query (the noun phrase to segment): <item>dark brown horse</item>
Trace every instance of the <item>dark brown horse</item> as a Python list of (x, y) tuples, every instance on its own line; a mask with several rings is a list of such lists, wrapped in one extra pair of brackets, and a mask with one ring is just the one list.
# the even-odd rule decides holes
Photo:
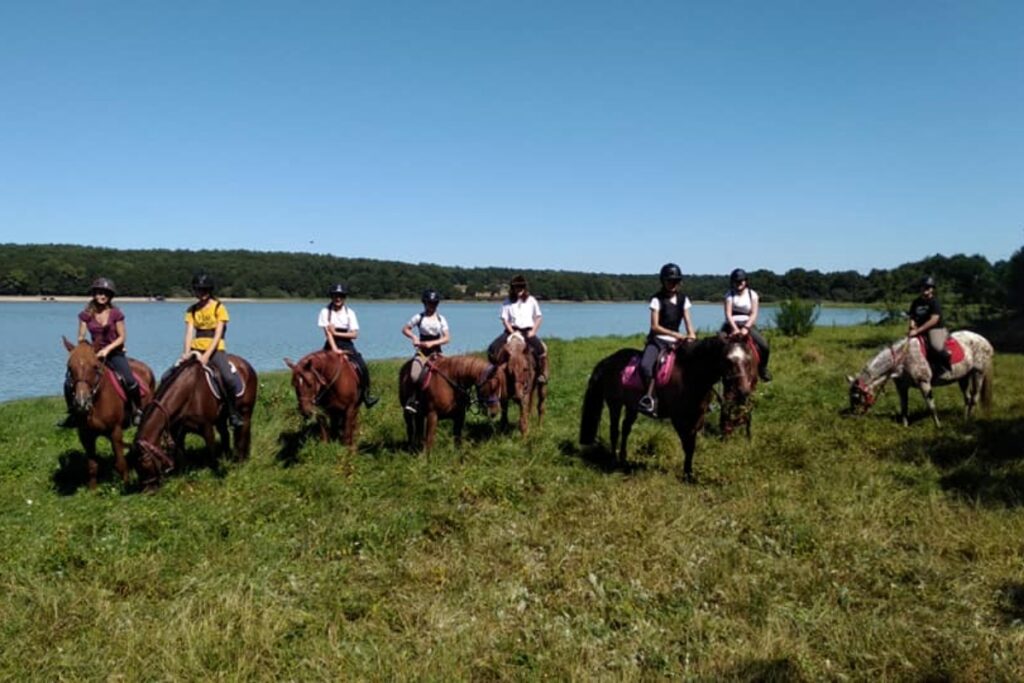
[[(693, 482), (692, 464), (698, 432), (702, 429), (707, 409), (716, 383), (726, 376), (739, 373), (740, 358), (734, 352), (736, 345), (720, 335), (678, 347), (672, 375), (666, 385), (657, 388), (658, 414), (670, 418), (679, 437), (685, 454), (684, 477)], [(637, 403), (641, 395), (641, 390), (624, 386), (621, 379), (623, 369), (642, 352), (634, 349), (622, 349), (600, 361), (591, 374), (584, 399), (580, 430), (580, 442), (584, 445), (595, 444), (603, 406), (607, 403), (609, 411), (611, 448), (617, 455), (620, 464), (624, 464), (627, 457), (627, 440), (637, 416)], [(620, 436), (620, 418), (624, 408), (625, 414)]]
[(497, 357), (489, 359), (493, 363), (504, 368), (506, 389), (501, 398), (501, 427), (508, 427), (508, 410), (510, 401), (519, 405), (519, 430), (524, 437), (528, 434), (530, 413), (535, 399), (538, 418), (538, 426), (542, 426), (547, 392), (547, 383), (537, 382), (538, 373), (537, 360), (527, 345), (523, 337), (519, 332), (511, 334)]
[[(69, 352), (67, 371), (73, 386), (73, 397), (71, 408), (76, 419), (79, 438), (87, 457), (88, 487), (94, 490), (97, 484), (98, 463), (95, 447), (98, 436), (105, 436), (110, 441), (115, 460), (115, 468), (124, 483), (128, 481), (128, 467), (124, 452), (123, 432), (128, 427), (131, 417), (124, 398), (120, 396), (109, 371), (88, 343), (82, 342), (75, 347), (66, 338), (62, 338), (65, 347)], [(152, 399), (155, 384), (153, 373), (147, 365), (135, 359), (129, 359), (129, 364), (140, 384), (143, 406)]]
[(428, 453), (433, 445), (438, 419), (452, 419), (454, 439), (457, 445), (461, 443), (461, 436), (467, 410), (474, 405), (480, 406), (492, 418), (497, 415), (501, 396), (504, 390), (505, 375), (502, 369), (479, 357), (466, 355), (448, 357), (434, 354), (424, 370), (425, 377), (414, 383), (410, 377), (411, 359), (402, 366), (399, 373), (399, 403), (404, 407), (414, 392), (419, 392), (417, 414), (405, 413), (408, 443), (411, 448), (425, 447)]
[(356, 369), (344, 354), (321, 350), (308, 354), (295, 363), (286, 357), (284, 361), (292, 372), (292, 383), (298, 402), (298, 409), (303, 418), (310, 419), (315, 413), (323, 442), (340, 439), (347, 446), (354, 449), (358, 423), (358, 414), (360, 402), (360, 387)]
[[(194, 356), (176, 367), (161, 383), (154, 398), (145, 411), (134, 442), (135, 464), (141, 483), (148, 489), (158, 485), (162, 474), (175, 468), (175, 457), (183, 454), (186, 433), (196, 433), (204, 438), (211, 462), (216, 456), (215, 429), (220, 433), (222, 452), (231, 452), (226, 410), (209, 385), (206, 369)], [(257, 395), (258, 381), (256, 373), (249, 363), (239, 356), (229, 354), (228, 359), (235, 367), (244, 386), (243, 394), (236, 398), (236, 406), (242, 418), (242, 425), (236, 428), (233, 433), (235, 458), (239, 461), (248, 457), (251, 439), (251, 418)], [(175, 447), (175, 455), (168, 454), (162, 446), (165, 435), (170, 435)]]
[(748, 440), (751, 436), (751, 426), (753, 407), (753, 396), (758, 380), (758, 368), (759, 358), (756, 345), (751, 337), (737, 334), (729, 337), (729, 354), (734, 356), (734, 363), (730, 363), (730, 372), (724, 376), (722, 381), (723, 387), (720, 418), (720, 430), (723, 438), (730, 436), (737, 428), (744, 427)]

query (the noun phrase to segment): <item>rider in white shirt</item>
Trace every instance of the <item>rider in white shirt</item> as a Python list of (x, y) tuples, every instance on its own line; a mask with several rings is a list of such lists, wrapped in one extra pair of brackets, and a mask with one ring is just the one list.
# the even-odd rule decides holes
[(503, 303), (500, 312), (500, 318), (504, 327), (504, 332), (492, 342), (488, 349), (488, 357), (494, 362), (511, 334), (517, 331), (521, 334), (536, 359), (539, 369), (537, 383), (546, 383), (549, 371), (547, 351), (537, 334), (540, 328), (543, 317), (537, 300), (529, 293), (526, 278), (517, 274), (510, 282), (510, 293)]
[(737, 267), (730, 275), (730, 289), (727, 293), (724, 300), (725, 321), (721, 328), (722, 332), (729, 334), (749, 335), (758, 348), (760, 359), (758, 370), (759, 375), (763, 381), (770, 382), (773, 378), (767, 367), (770, 351), (767, 341), (755, 326), (759, 312), (759, 295), (748, 286), (748, 276), (745, 270)]
[[(439, 292), (432, 288), (424, 291), (421, 299), (425, 310), (414, 315), (402, 329), (402, 333), (411, 340), (416, 352), (413, 358), (410, 370), (410, 378), (417, 387), (428, 358), (442, 351), (441, 347), (450, 342), (450, 332), (447, 320), (437, 311), (441, 298)], [(418, 390), (410, 396), (404, 407), (407, 412), (414, 413), (418, 411)]]
[(323, 350), (341, 354), (347, 353), (359, 370), (361, 383), (361, 399), (369, 409), (378, 402), (379, 398), (370, 394), (370, 375), (364, 359), (356, 349), (353, 342), (358, 337), (359, 325), (355, 312), (346, 305), (348, 290), (345, 284), (335, 284), (329, 289), (330, 303), (320, 311), (317, 324), (324, 332), (326, 339)]

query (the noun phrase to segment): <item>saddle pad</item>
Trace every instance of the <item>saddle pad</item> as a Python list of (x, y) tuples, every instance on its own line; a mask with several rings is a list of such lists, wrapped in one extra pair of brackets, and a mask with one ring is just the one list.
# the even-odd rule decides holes
[[(216, 376), (216, 370), (211, 366), (203, 366), (204, 374), (208, 385), (214, 395), (218, 400), (222, 400), (222, 392), (220, 386), (220, 382)], [(244, 395), (246, 386), (245, 378), (238, 372), (234, 363), (229, 360), (228, 363), (232, 374), (237, 376), (239, 383), (239, 390), (236, 394), (236, 398)]]
[[(963, 348), (958, 341), (951, 336), (946, 339), (945, 347), (950, 355), (950, 360), (951, 364), (955, 364), (961, 362), (965, 356)], [(916, 337), (920, 346), (920, 351), (925, 358), (929, 358), (928, 347), (925, 340), (921, 335)]]
[[(117, 395), (122, 401), (126, 401), (127, 398), (122, 381), (119, 375), (113, 371), (113, 369), (108, 366), (105, 368), (109, 381), (114, 388)], [(140, 396), (145, 397), (150, 393), (148, 387), (134, 370), (132, 370), (133, 376), (140, 389)]]
[[(643, 391), (639, 367), (641, 355), (635, 355), (621, 372), (620, 379), (623, 386), (627, 388)], [(668, 384), (674, 365), (676, 353), (670, 351), (659, 356), (659, 361), (656, 365), (655, 383), (657, 387), (662, 387)]]

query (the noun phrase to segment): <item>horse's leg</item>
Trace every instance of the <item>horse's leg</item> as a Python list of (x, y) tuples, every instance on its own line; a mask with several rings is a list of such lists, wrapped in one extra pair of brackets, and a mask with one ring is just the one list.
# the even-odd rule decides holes
[(532, 407), (531, 402), (532, 396), (532, 392), (528, 392), (520, 404), (519, 425), (521, 436), (526, 437), (529, 430), (529, 420)]
[(95, 451), (97, 436), (95, 432), (80, 429), (79, 432), (80, 441), (86, 456), (86, 464), (88, 488), (93, 491), (96, 488), (99, 465)]
[(632, 428), (638, 414), (636, 410), (631, 406), (625, 407), (625, 417), (622, 424), (621, 439), (619, 454), (619, 462), (624, 465), (627, 461), (627, 442)]
[[(226, 456), (231, 453), (231, 445), (230, 434), (226, 420), (221, 420), (217, 422), (216, 428), (220, 439), (220, 449), (221, 455)], [(235, 440), (237, 446), (237, 435)]]
[(964, 402), (964, 419), (969, 419), (972, 411), (972, 393), (973, 389), (972, 385), (973, 373), (969, 373), (958, 380), (958, 384), (961, 390)]
[(752, 436), (751, 428), (752, 424), (752, 410), (748, 410), (745, 417), (746, 436), (748, 441), (751, 440)]
[(933, 395), (933, 389), (931, 383), (927, 381), (921, 383), (920, 387), (934, 421), (936, 427), (941, 426), (941, 424), (937, 414), (937, 411)]
[(407, 438), (407, 445), (410, 450), (414, 449), (416, 445), (415, 437), (416, 433), (416, 429), (415, 424), (416, 416), (408, 411), (403, 410), (403, 415), (405, 422)]
[(234, 430), (234, 450), (235, 460), (240, 462), (248, 458), (251, 446), (251, 438), (252, 418), (251, 413), (243, 413), (243, 424)]
[(345, 413), (345, 420), (344, 433), (342, 439), (344, 444), (354, 453), (356, 449), (356, 435), (358, 428), (358, 405), (352, 405)]
[(687, 422), (686, 416), (681, 414), (675, 414), (672, 418), (672, 423), (680, 439), (682, 447), (684, 451), (684, 460), (683, 473), (685, 482), (694, 483), (696, 479), (693, 473), (692, 466), (696, 443), (696, 433)]
[(613, 455), (617, 453), (617, 448), (618, 444), (620, 423), (622, 408), (622, 404), (617, 402), (608, 401), (609, 418), (610, 424), (609, 428), (610, 444), (610, 448)]
[(899, 397), (900, 405), (900, 418), (901, 422), (904, 427), (909, 426), (909, 386), (906, 382), (896, 381), (896, 386)]
[(502, 431), (507, 430), (509, 427), (508, 413), (509, 405), (509, 399), (505, 398), (500, 400), (501, 408), (501, 414), (499, 426)]
[(128, 467), (124, 452), (125, 447), (123, 439), (123, 431), (119, 423), (112, 431), (109, 438), (110, 440), (115, 460), (115, 469), (120, 474), (123, 485), (127, 485), (129, 476)]
[(456, 410), (453, 416), (453, 436), (456, 447), (461, 447), (462, 441), (462, 433), (466, 416), (465, 410), (457, 409)]
[(211, 469), (217, 469), (217, 464), (219, 460), (216, 446), (215, 429), (213, 425), (207, 424), (202, 429), (201, 435), (205, 442), (206, 446), (206, 451), (209, 465)]
[(438, 417), (436, 410), (431, 410), (425, 417), (425, 432), (424, 437), (425, 449), (428, 453), (432, 448), (436, 432)]
[(547, 383), (542, 384), (537, 384), (537, 403), (538, 427), (542, 426), (545, 410), (545, 406), (547, 390)]
[(326, 443), (329, 441), (330, 435), (329, 417), (319, 413), (316, 418), (317, 426), (319, 430), (321, 442)]

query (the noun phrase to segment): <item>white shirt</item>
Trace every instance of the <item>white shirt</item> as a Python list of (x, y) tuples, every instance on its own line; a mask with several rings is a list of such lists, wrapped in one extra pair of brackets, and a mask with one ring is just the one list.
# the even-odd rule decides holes
[(748, 287), (741, 293), (737, 293), (730, 289), (725, 296), (725, 301), (732, 301), (732, 314), (734, 322), (740, 325), (747, 323), (750, 319), (754, 304), (759, 303), (759, 295), (754, 291)]
[(350, 309), (347, 305), (343, 305), (340, 310), (334, 309), (332, 305), (320, 309), (318, 320), (318, 327), (323, 328), (333, 327), (342, 332), (355, 332), (359, 330), (359, 325), (355, 312)]
[(415, 314), (408, 322), (409, 328), (418, 328), (418, 334), (421, 338), (425, 335), (429, 337), (438, 338), (449, 332), (449, 327), (447, 322), (443, 315), (436, 313), (431, 316), (427, 316), (422, 313)]
[(500, 314), (500, 318), (515, 328), (533, 328), (535, 325), (535, 319), (540, 318), (542, 314), (537, 300), (530, 294), (525, 301), (518, 299), (512, 302), (507, 298), (503, 303)]
[[(659, 298), (655, 296), (651, 299), (649, 307), (651, 311), (660, 311), (661, 307), (661, 303)], [(656, 337), (664, 341), (673, 342), (677, 341), (676, 337), (668, 335), (662, 335), (660, 334)], [(684, 312), (692, 308), (692, 304), (688, 297), (684, 297)], [(678, 294), (673, 294), (668, 300), (670, 304), (677, 305), (678, 303)], [(685, 327), (685, 318), (681, 323), (681, 327)]]

